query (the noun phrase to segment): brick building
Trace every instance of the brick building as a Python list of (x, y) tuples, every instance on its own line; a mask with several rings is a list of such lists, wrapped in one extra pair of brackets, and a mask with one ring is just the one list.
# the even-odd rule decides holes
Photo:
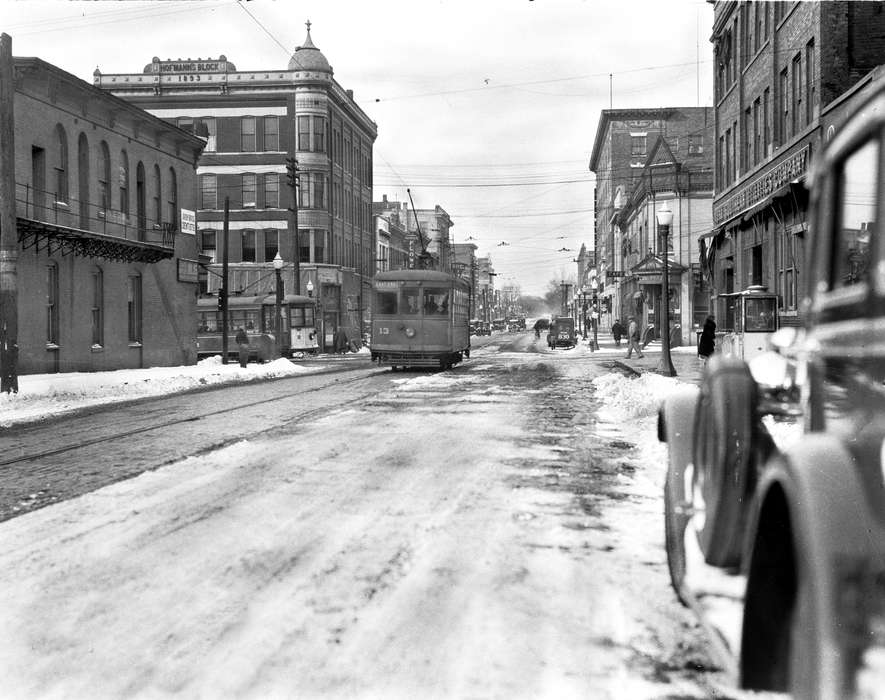
[[(779, 295), (779, 321), (782, 326), (800, 323), (799, 293), (806, 247), (808, 196), (805, 182), (812, 160), (825, 141), (823, 114), (885, 58), (885, 14), (882, 3), (835, 2), (728, 2), (714, 3), (715, 104), (716, 164), (713, 227), (704, 237), (707, 250), (702, 260), (716, 293), (740, 291), (751, 285), (764, 285)], [(719, 330), (734, 328), (733, 310), (721, 299), (715, 303)]]
[(418, 239), (419, 231), (423, 241), (428, 265), (435, 269), (451, 272), (453, 260), (451, 245), (450, 229), (455, 226), (448, 214), (441, 206), (437, 205), (432, 209), (413, 209), (406, 202), (390, 201), (384, 194), (382, 201), (373, 203), (372, 209), (375, 214), (382, 216), (406, 231), (407, 237), (412, 236), (415, 256), (422, 252), (422, 247)]
[[(334, 328), (343, 326), (349, 337), (358, 337), (364, 312), (363, 295), (374, 269), (375, 243), (372, 198), (373, 147), (378, 128), (334, 77), (330, 62), (312, 42), (309, 22), (305, 42), (295, 50), (286, 68), (240, 71), (223, 55), (217, 59), (153, 60), (140, 72), (117, 74), (95, 72), (94, 84), (179, 126), (204, 136), (208, 143), (199, 164), (199, 207), (197, 213), (201, 250), (212, 259), (202, 292), (214, 295), (220, 286), (219, 264), (224, 246), (222, 238), (225, 199), (229, 200), (229, 293), (261, 293), (274, 291), (273, 257), (279, 252), (286, 263), (283, 272), (285, 293), (304, 293), (309, 280), (315, 289), (321, 307), (318, 317), (321, 335), (328, 349)], [(297, 158), (298, 200), (295, 205), (287, 164)]]
[(18, 374), (84, 371), (193, 364), (196, 360), (196, 314), (198, 251), (193, 221), (196, 166), (204, 141), (37, 58), (14, 58), (13, 142), (1, 145), (14, 153), (15, 222), (18, 245), (15, 266), (18, 330)]
[(698, 264), (698, 237), (710, 229), (713, 188), (713, 109), (708, 107), (602, 110), (589, 167), (596, 174), (595, 207), (595, 263), (600, 301), (600, 327), (607, 328), (616, 317), (622, 321), (633, 314), (657, 336), (662, 327), (662, 243), (656, 234), (655, 213), (665, 201), (674, 213), (670, 243), (670, 265), (671, 327), (679, 326), (679, 339), (687, 343), (698, 317), (706, 313), (709, 290), (705, 291)]

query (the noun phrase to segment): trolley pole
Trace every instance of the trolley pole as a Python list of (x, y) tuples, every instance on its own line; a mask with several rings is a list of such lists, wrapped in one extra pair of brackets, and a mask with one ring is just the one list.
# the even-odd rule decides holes
[(6, 393), (18, 393), (18, 362), (17, 269), (18, 247), (16, 224), (15, 199), (14, 87), (14, 70), (12, 52), (12, 38), (4, 32), (0, 37), (0, 390)]

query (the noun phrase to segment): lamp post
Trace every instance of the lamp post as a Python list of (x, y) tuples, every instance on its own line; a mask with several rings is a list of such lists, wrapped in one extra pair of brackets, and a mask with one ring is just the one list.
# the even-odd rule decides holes
[(591, 318), (591, 322), (593, 334), (592, 345), (592, 350), (596, 351), (599, 350), (598, 337), (599, 301), (598, 303), (598, 283), (596, 277), (592, 281), (592, 295)]
[(283, 345), (282, 340), (282, 332), (283, 334), (282, 320), (283, 284), (281, 272), (284, 262), (278, 250), (273, 261), (276, 281), (275, 308), (275, 326), (276, 348), (276, 357), (282, 356)]
[(662, 332), (662, 353), (658, 372), (666, 376), (676, 376), (676, 371), (672, 363), (670, 352), (669, 292), (669, 235), (673, 217), (673, 213), (665, 201), (656, 214), (659, 236), (662, 241)]

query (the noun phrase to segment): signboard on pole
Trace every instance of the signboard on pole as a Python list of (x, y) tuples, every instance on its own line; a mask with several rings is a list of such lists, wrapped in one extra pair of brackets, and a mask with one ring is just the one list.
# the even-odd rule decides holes
[(180, 221), (181, 233), (195, 235), (196, 233), (196, 223), (195, 212), (191, 210), (181, 209), (180, 212)]

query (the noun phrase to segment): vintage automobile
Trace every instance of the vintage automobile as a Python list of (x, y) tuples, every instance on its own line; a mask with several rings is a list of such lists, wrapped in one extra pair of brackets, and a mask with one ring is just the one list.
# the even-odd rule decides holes
[(573, 318), (565, 316), (561, 316), (552, 320), (548, 330), (547, 341), (549, 348), (564, 347), (575, 347), (576, 343), (575, 322)]
[(885, 665), (885, 240), (878, 205), (885, 204), (885, 87), (847, 120), (816, 161), (812, 179), (807, 273), (800, 304), (802, 326), (778, 330), (772, 337), (773, 349), (746, 362), (733, 355), (710, 358), (700, 388), (687, 388), (668, 398), (659, 413), (658, 437), (668, 444), (668, 461), (665, 485), (665, 539), (671, 582), (679, 597), (709, 623), (715, 595), (726, 598), (709, 583), (718, 575), (735, 583), (732, 592), (739, 604), (737, 634), (727, 637), (742, 687), (791, 693), (796, 698), (884, 697)]

